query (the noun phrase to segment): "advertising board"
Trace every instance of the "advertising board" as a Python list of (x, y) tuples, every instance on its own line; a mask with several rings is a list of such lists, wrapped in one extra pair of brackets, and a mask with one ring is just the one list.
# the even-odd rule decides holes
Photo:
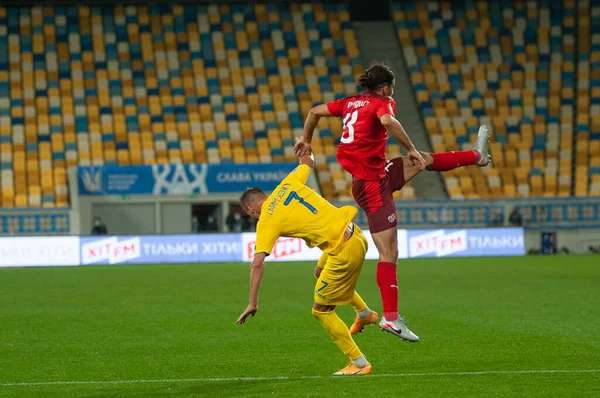
[[(272, 253), (266, 259), (266, 261), (317, 261), (320, 257), (322, 253), (318, 248), (309, 248), (302, 238), (282, 237), (276, 241)], [(254, 255), (254, 250), (256, 238), (256, 233), (242, 233), (243, 261), (251, 261)], [(378, 252), (369, 231), (363, 231), (368, 243), (368, 250), (366, 254), (366, 259), (371, 260), (378, 259)], [(406, 242), (406, 230), (398, 230), (399, 254), (399, 258), (407, 258), (408, 254)]]
[[(143, 236), (43, 237), (12, 237), (0, 238), (0, 267), (145, 264), (248, 262), (253, 259), (256, 233), (236, 234), (153, 235)], [(398, 230), (398, 258), (500, 256), (525, 256), (524, 230), (520, 228), (485, 228), (474, 229)], [(301, 238), (283, 237), (278, 239), (266, 261), (318, 261), (322, 252), (317, 248), (310, 249)], [(369, 246), (366, 255), (367, 260), (378, 260), (378, 253), (369, 231), (364, 231)]]
[(522, 228), (484, 228), (480, 229), (448, 229), (426, 230), (407, 230), (407, 243), (410, 258), (421, 257), (459, 257), (482, 256), (521, 256), (525, 254), (524, 232)]
[(197, 235), (136, 236), (88, 237), (81, 237), (81, 265), (108, 264), (136, 264), (179, 263), (226, 262), (240, 261), (242, 254), (239, 234), (195, 234)]
[(80, 264), (79, 257), (79, 237), (11, 237), (11, 238), (0, 238), (0, 267), (39, 266), (75, 266)]

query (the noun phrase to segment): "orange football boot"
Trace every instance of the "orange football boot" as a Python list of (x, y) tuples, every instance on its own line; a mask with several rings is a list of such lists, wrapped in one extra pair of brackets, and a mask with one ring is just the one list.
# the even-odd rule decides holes
[(375, 311), (371, 311), (369, 315), (369, 316), (364, 319), (360, 319), (357, 315), (356, 317), (354, 321), (354, 322), (350, 328), (350, 331), (351, 335), (358, 334), (356, 333), (362, 332), (365, 326), (371, 324), (375, 324), (378, 320), (378, 315)]
[(360, 375), (371, 374), (372, 372), (372, 368), (371, 364), (368, 364), (364, 367), (359, 367), (350, 362), (347, 366), (339, 371), (334, 373), (333, 375), (337, 376), (346, 375)]

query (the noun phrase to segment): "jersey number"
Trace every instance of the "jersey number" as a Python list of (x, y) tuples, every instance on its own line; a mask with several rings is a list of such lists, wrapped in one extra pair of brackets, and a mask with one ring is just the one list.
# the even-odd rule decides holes
[[(354, 124), (357, 120), (358, 116), (358, 110), (354, 110), (353, 112), (346, 115), (343, 120), (343, 132), (340, 142), (346, 144), (351, 143), (354, 139)], [(346, 128), (349, 135), (345, 136)]]
[(294, 199), (299, 200), (300, 204), (304, 206), (314, 214), (317, 214), (317, 209), (307, 202), (294, 191), (291, 191), (286, 199), (284, 203), (284, 206), (288, 206)]
[(321, 281), (323, 284), (323, 286), (318, 289), (317, 292), (320, 292), (326, 288), (329, 284), (328, 282), (321, 280)]

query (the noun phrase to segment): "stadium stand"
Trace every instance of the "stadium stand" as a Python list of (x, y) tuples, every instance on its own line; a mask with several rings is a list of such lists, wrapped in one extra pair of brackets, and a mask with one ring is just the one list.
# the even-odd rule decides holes
[[(208, 6), (46, 7), (0, 8), (0, 135), (2, 208), (68, 207), (67, 168), (73, 166), (134, 165), (172, 163), (248, 163), (293, 161), (294, 134), (300, 135), (304, 116), (313, 105), (356, 93), (356, 78), (362, 68), (347, 6), (342, 4), (259, 4)], [(341, 133), (341, 124), (337, 119), (322, 120), (314, 144), (322, 193), (329, 199), (350, 200), (350, 176), (342, 170), (335, 159), (335, 145)], [(403, 196), (414, 197), (414, 191), (408, 187)]]
[[(176, 163), (247, 163), (293, 161), (293, 135), (299, 135), (304, 115), (312, 105), (357, 92), (355, 81), (362, 67), (346, 4), (322, 4), (214, 5), (210, 6), (46, 7), (0, 8), (0, 203), (3, 208), (68, 207), (67, 167), (79, 165), (112, 165)], [(463, 168), (443, 175), (451, 199), (542, 196), (600, 196), (600, 17), (600, 6), (587, 0), (487, 2), (413, 1), (393, 2), (393, 16), (425, 125), (435, 152), (469, 147), (481, 122), (492, 127), (494, 166), (483, 169)], [(342, 129), (338, 119), (322, 120), (314, 142), (321, 190), (331, 200), (350, 200), (350, 177), (335, 160), (335, 148)], [(395, 199), (416, 197), (409, 184)], [(388, 147), (389, 156), (398, 155), (400, 148), (392, 142)]]
[(578, 21), (578, 61), (577, 68), (578, 72), (577, 89), (577, 123), (575, 192), (576, 196), (584, 196), (588, 194), (594, 196), (600, 196), (600, 4), (593, 1), (591, 7), (588, 1), (579, 1), (577, 17)]
[(490, 126), (494, 136), (491, 146), (493, 165), (485, 169), (463, 168), (443, 175), (450, 198), (537, 197), (600, 195), (600, 121), (597, 110), (600, 105), (600, 34), (592, 32), (600, 32), (600, 7), (583, 0), (578, 2), (578, 10), (574, 0), (552, 1), (487, 2), (407, 1), (393, 3), (393, 16), (419, 105), (434, 151), (454, 150), (469, 147), (473, 141), (480, 123)]

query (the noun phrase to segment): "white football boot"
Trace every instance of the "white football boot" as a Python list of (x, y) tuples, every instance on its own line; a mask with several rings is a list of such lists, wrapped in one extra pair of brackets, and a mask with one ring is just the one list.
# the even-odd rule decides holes
[(419, 337), (415, 334), (408, 328), (405, 320), (400, 316), (399, 316), (397, 320), (389, 321), (383, 316), (379, 324), (381, 330), (388, 333), (392, 334), (401, 339), (405, 340), (409, 342), (419, 342)]
[(485, 125), (481, 125), (479, 129), (476, 141), (473, 148), (475, 150), (480, 154), (480, 158), (477, 164), (478, 166), (483, 167), (487, 166), (491, 161), (491, 156), (489, 153), (489, 144), (490, 134), (489, 130)]

